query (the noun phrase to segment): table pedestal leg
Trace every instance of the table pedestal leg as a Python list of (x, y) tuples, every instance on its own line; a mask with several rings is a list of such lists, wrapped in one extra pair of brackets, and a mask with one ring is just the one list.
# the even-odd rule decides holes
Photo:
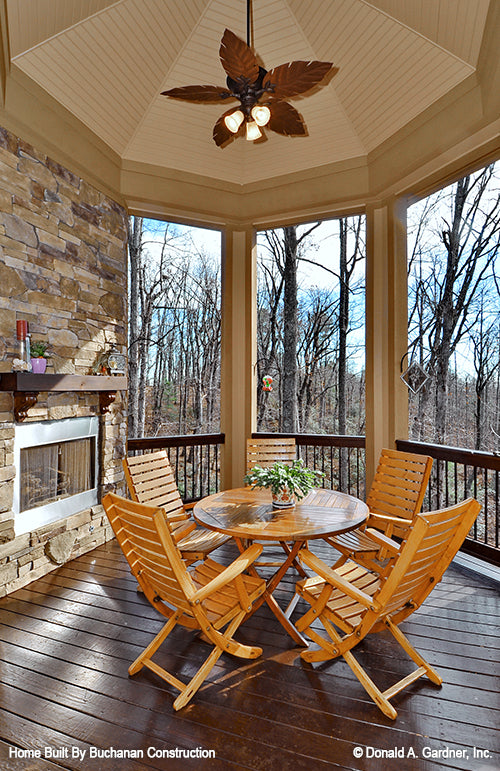
[[(308, 647), (308, 641), (303, 637), (289, 620), (274, 598), (272, 594), (280, 582), (286, 572), (295, 560), (300, 549), (303, 545), (305, 541), (296, 541), (282, 564), (266, 583), (266, 591), (253, 603), (251, 612), (249, 616), (253, 614), (265, 601), (273, 613), (286, 631), (298, 645)], [(248, 567), (248, 572), (256, 577), (261, 578), (253, 565)], [(244, 551), (244, 546), (240, 538), (234, 538), (241, 553)]]

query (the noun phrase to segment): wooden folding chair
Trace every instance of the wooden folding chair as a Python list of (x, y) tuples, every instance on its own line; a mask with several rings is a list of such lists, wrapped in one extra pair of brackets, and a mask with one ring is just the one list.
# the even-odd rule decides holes
[(265, 468), (272, 466), (275, 462), (293, 463), (296, 459), (296, 444), (294, 438), (288, 438), (275, 437), (267, 438), (247, 439), (246, 448), (246, 473), (249, 473), (256, 465)]
[[(477, 501), (471, 498), (464, 502), (442, 510), (417, 515), (396, 559), (385, 577), (350, 561), (335, 569), (329, 568), (324, 562), (307, 550), (299, 552), (299, 559), (318, 575), (297, 583), (296, 590), (312, 607), (294, 624), (299, 632), (304, 632), (320, 646), (320, 650), (310, 650), (300, 653), (305, 662), (325, 661), (342, 656), (372, 699), (387, 716), (393, 719), (398, 715), (389, 699), (425, 674), (434, 684), (441, 685), (442, 679), (414, 648), (397, 626), (419, 607), (442, 577), (444, 572), (462, 544), (481, 508)], [(350, 651), (369, 634), (378, 632), (387, 628), (418, 667), (414, 671), (386, 690), (381, 692)], [(326, 631), (327, 639), (312, 626), (319, 619)]]
[(170, 522), (175, 525), (191, 523), (190, 529), (182, 529), (184, 534), (178, 544), (183, 558), (188, 564), (204, 559), (211, 552), (229, 540), (229, 536), (197, 526), (188, 514), (188, 507), (183, 505), (166, 451), (159, 451), (122, 459), (128, 490), (133, 501), (163, 507)]
[(404, 536), (421, 507), (428, 483), (432, 467), (433, 459), (428, 456), (387, 449), (382, 449), (378, 466), (366, 501), (371, 515), (361, 528), (326, 539), (342, 554), (333, 567), (338, 567), (350, 559), (373, 570), (380, 572), (384, 570), (384, 559), (394, 557), (394, 543), (390, 539), (394, 536)]
[[(181, 692), (172, 705), (177, 710), (186, 705), (204, 681), (223, 652), (228, 652), (242, 658), (253, 659), (262, 654), (262, 648), (240, 644), (234, 639), (234, 634), (250, 610), (253, 603), (266, 589), (265, 580), (243, 574), (261, 552), (262, 546), (255, 544), (244, 552), (227, 568), (209, 558), (189, 570), (172, 538), (172, 526), (163, 508), (137, 503), (110, 493), (101, 500), (115, 534), (133, 573), (149, 602), (168, 620), (153, 640), (130, 666), (128, 672), (132, 676), (146, 666)], [(213, 650), (191, 680), (186, 684), (154, 662), (152, 657), (177, 624), (202, 632), (204, 640), (213, 644)]]

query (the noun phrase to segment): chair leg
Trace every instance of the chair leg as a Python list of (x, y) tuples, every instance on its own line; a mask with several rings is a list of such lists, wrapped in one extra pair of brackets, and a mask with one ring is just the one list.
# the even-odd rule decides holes
[(296, 592), (292, 598), (285, 611), (285, 617), (289, 620), (300, 598), (300, 595)]
[(160, 631), (149, 644), (129, 667), (128, 671), (129, 675), (133, 675), (140, 671), (148, 662), (170, 633), (177, 623), (182, 614), (182, 611), (177, 611), (167, 622)]
[[(179, 710), (188, 703), (208, 676), (213, 667), (224, 651), (224, 649), (217, 644), (208, 657), (187, 685), (183, 685), (181, 693), (176, 699), (173, 704), (174, 710)], [(245, 617), (245, 611), (241, 611), (231, 622), (224, 633), (224, 638), (231, 638)]]
[[(415, 649), (401, 631), (390, 619), (386, 618), (384, 622), (403, 649), (418, 666), (418, 668), (383, 692), (377, 687), (356, 659), (350, 650), (342, 651), (342, 656), (368, 694), (385, 715), (393, 720), (397, 717), (397, 711), (388, 700), (425, 674), (433, 682), (438, 685), (442, 685), (442, 678), (423, 658)], [(341, 645), (342, 641), (329, 623), (327, 631), (334, 644), (326, 640), (311, 629), (307, 630), (308, 635), (321, 646), (322, 650), (316, 651), (306, 651), (301, 654), (301, 658), (310, 663), (324, 661), (332, 658), (340, 652), (334, 645)]]
[(389, 692), (382, 693), (358, 662), (350, 650), (341, 652), (341, 648), (343, 640), (338, 634), (331, 623), (321, 620), (330, 638), (329, 641), (309, 627), (307, 630), (307, 635), (321, 646), (321, 650), (311, 651), (306, 651), (301, 653), (301, 658), (309, 663), (316, 662), (321, 662), (335, 658), (341, 654), (361, 684), (372, 699), (386, 716), (394, 720), (397, 715), (395, 708), (391, 705), (387, 697)]
[(358, 679), (360, 683), (365, 689), (372, 699), (386, 716), (392, 719), (397, 718), (397, 711), (390, 703), (384, 694), (378, 688), (365, 671), (357, 661), (351, 651), (347, 651), (342, 654), (345, 660)]
[(186, 684), (151, 660), (152, 657), (173, 629), (182, 615), (182, 611), (177, 611), (167, 622), (147, 647), (128, 668), (129, 675), (134, 675), (145, 666), (180, 691), (180, 695), (175, 700), (173, 704), (174, 709), (178, 710), (189, 702), (206, 678), (221, 655), (226, 650), (246, 658), (254, 658), (262, 653), (262, 649), (254, 647), (241, 645), (232, 639), (233, 635), (240, 625), (246, 614), (245, 610), (238, 613), (232, 620), (224, 633), (216, 633), (221, 639), (214, 645), (214, 641), (207, 636), (205, 640), (214, 646), (208, 657), (190, 681)]
[(223, 653), (222, 649), (215, 647), (195, 675), (188, 684), (184, 686), (180, 694), (173, 703), (174, 710), (179, 710), (189, 702), (208, 675), (217, 661)]
[(416, 650), (398, 627), (389, 619), (385, 620), (386, 625), (404, 650), (417, 665), (425, 670), (425, 673), (430, 680), (437, 685), (442, 685), (443, 681), (441, 677)]

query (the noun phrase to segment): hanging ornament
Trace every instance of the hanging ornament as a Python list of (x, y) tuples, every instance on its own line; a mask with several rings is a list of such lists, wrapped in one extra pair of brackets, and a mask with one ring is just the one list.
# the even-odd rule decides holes
[(272, 376), (268, 375), (264, 375), (262, 379), (263, 385), (263, 391), (265, 391), (269, 392), (273, 390), (272, 384), (273, 380)]

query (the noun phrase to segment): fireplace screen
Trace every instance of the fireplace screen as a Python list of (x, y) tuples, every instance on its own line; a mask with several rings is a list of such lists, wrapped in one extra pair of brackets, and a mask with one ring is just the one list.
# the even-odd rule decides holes
[(16, 469), (13, 506), (15, 521), (15, 533), (19, 535), (85, 510), (98, 502), (97, 480), (98, 476), (98, 420), (96, 416), (15, 425), (14, 462)]
[(90, 490), (94, 487), (94, 479), (95, 437), (26, 448), (21, 450), (20, 461), (20, 512)]

